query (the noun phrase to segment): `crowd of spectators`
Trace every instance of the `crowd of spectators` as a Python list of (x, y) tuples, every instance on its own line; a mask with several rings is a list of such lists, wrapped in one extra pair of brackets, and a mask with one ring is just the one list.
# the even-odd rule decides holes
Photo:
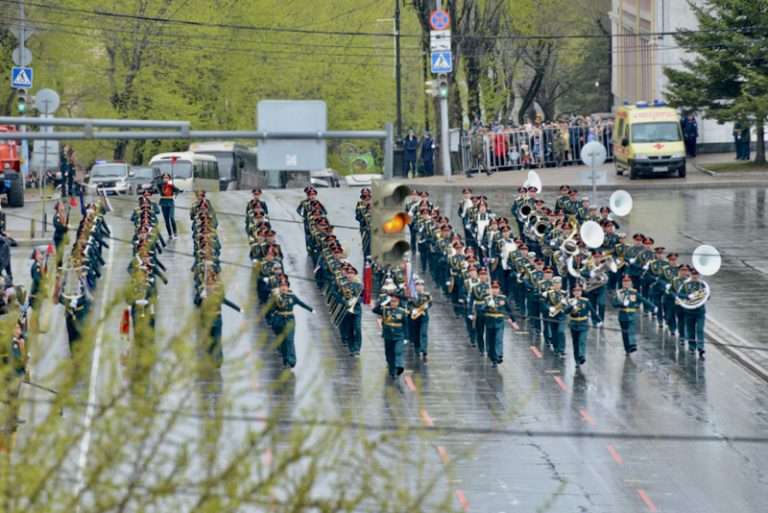
[(608, 159), (612, 157), (611, 141), (613, 134), (613, 119), (594, 115), (590, 116), (574, 116), (556, 121), (544, 121), (539, 117), (523, 125), (496, 123), (492, 125), (484, 125), (477, 120), (464, 140), (464, 150), (469, 152), (469, 165), (472, 170), (491, 171), (503, 169), (525, 169), (579, 165), (581, 148), (588, 142), (597, 141), (603, 144), (608, 149)]

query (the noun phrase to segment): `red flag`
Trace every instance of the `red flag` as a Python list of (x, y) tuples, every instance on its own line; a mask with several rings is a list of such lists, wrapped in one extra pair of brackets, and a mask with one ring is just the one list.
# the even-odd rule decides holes
[(49, 243), (48, 247), (47, 248), (47, 254), (51, 255), (54, 254), (54, 248), (52, 244), (53, 243)]
[(74, 196), (71, 196), (70, 199), (70, 205), (71, 207), (75, 207), (77, 206), (77, 202)]
[(120, 334), (127, 336), (130, 332), (130, 310), (126, 308), (123, 313), (122, 318), (120, 325)]
[(370, 263), (366, 262), (364, 269), (363, 282), (363, 304), (367, 305), (371, 305), (371, 299), (372, 291), (371, 293), (372, 283), (372, 271)]

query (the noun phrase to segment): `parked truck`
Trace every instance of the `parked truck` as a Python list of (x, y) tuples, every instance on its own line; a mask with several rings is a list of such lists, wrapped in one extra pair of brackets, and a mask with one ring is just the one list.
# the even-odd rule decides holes
[(5, 195), (7, 199), (7, 204), (11, 207), (22, 207), (24, 204), (24, 179), (21, 169), (21, 164), (19, 156), (19, 147), (16, 140), (12, 139), (12, 134), (17, 132), (14, 126), (0, 125), (0, 195)]

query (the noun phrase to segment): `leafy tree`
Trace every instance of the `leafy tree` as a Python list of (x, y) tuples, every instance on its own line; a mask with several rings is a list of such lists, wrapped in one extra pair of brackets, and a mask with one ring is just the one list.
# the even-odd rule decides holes
[(765, 36), (768, 23), (768, 4), (749, 0), (707, 0), (699, 5), (689, 0), (688, 3), (698, 23), (698, 30), (682, 30), (674, 36), (676, 43), (690, 52), (691, 57), (683, 61), (683, 69), (666, 68), (664, 72), (668, 79), (667, 98), (673, 105), (687, 109), (702, 111), (704, 116), (722, 123), (737, 121), (744, 125), (755, 126), (757, 134), (756, 163), (765, 164), (765, 124), (768, 113), (768, 40)]

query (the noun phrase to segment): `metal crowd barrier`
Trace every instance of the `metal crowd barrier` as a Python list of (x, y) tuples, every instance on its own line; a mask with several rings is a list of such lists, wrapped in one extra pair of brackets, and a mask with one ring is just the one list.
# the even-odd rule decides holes
[(461, 160), (464, 165), (464, 170), (477, 170), (481, 169), (500, 170), (536, 169), (569, 165), (581, 165), (580, 154), (582, 147), (588, 142), (595, 140), (602, 143), (607, 149), (609, 162), (614, 157), (611, 142), (613, 131), (613, 122), (587, 126), (568, 126), (528, 129), (524, 128), (506, 129), (502, 131), (487, 130), (484, 135), (474, 134), (462, 135)]

